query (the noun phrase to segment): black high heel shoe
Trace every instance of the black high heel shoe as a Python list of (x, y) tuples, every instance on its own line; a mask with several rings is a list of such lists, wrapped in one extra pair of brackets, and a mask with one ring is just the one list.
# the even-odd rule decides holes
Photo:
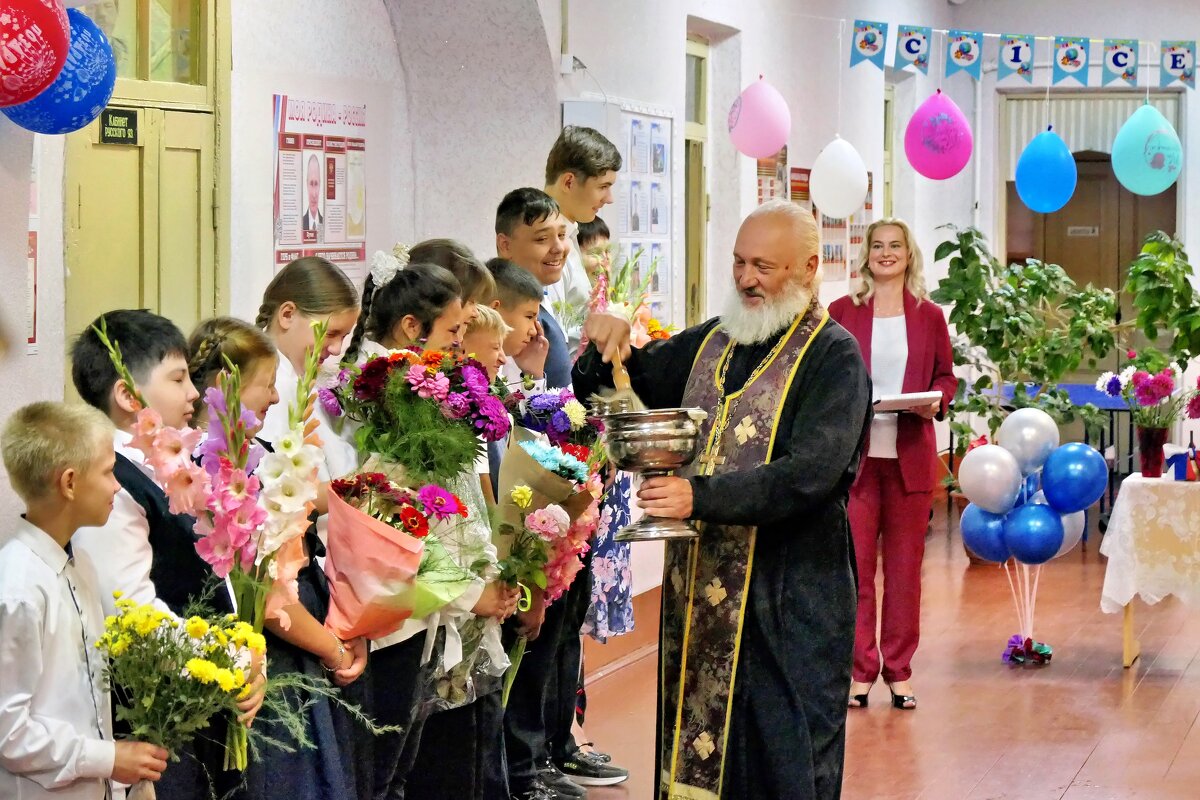
[(889, 682), (888, 686), (891, 697), (893, 708), (901, 710), (915, 710), (917, 706), (917, 699), (915, 695), (897, 695)]
[(849, 695), (848, 708), (866, 708), (868, 705), (870, 685), (867, 691), (860, 694)]

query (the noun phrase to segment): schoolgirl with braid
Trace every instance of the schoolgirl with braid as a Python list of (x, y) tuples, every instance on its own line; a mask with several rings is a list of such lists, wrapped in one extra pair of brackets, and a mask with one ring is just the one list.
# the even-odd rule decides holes
[[(341, 269), (323, 258), (309, 256), (292, 261), (275, 276), (266, 288), (255, 324), (267, 334), (280, 354), (275, 384), (281, 397), (293, 398), (308, 353), (316, 346), (320, 347), (321, 361), (331, 361), (342, 353), (343, 342), (353, 329), (359, 318), (359, 296), (353, 284)], [(357, 467), (355, 452), (337, 436), (328, 418), (318, 404), (313, 416), (318, 420), (317, 435), (323, 443), (324, 460), (318, 465), (323, 482), (341, 477)], [(288, 431), (288, 409), (285, 403), (269, 408), (259, 436), (266, 441), (274, 442)], [(313, 342), (312, 323), (322, 320), (328, 323), (327, 335), (319, 345)], [(322, 492), (317, 502), (318, 510), (325, 514), (326, 493)]]
[[(302, 747), (289, 730), (267, 712), (257, 720), (268, 737), (286, 745), (263, 748), (245, 772), (245, 784), (238, 800), (318, 800), (335, 797), (353, 798), (357, 792), (349, 747), (343, 745), (353, 731), (345, 711), (325, 697), (298, 694), (288, 699), (294, 707), (305, 707), (308, 734), (316, 748)], [(325, 552), (314, 523), (299, 541), (307, 561), (294, 580), (300, 602), (283, 608), (289, 623), (285, 629), (275, 617), (264, 623), (272, 676), (293, 672), (319, 677), (329, 674), (342, 687), (356, 682), (366, 667), (366, 642), (360, 639), (344, 642), (323, 626), (329, 607), (329, 591), (319, 559)], [(189, 373), (200, 394), (215, 386), (227, 363), (237, 367), (241, 375), (242, 404), (262, 420), (280, 401), (275, 382), (280, 356), (273, 341), (260, 328), (230, 317), (220, 317), (201, 322), (188, 341)], [(199, 427), (207, 428), (207, 407), (199, 399), (193, 421)]]

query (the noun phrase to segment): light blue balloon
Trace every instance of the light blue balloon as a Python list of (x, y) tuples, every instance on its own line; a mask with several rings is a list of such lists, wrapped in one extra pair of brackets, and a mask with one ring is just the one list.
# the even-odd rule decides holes
[(1010, 555), (1004, 536), (1005, 515), (994, 514), (985, 510), (974, 504), (968, 504), (961, 514), (960, 521), (960, 529), (963, 541), (968, 549), (982, 559), (999, 563), (1006, 562)]
[(1045, 563), (1056, 555), (1063, 543), (1064, 537), (1063, 523), (1060, 515), (1048, 506), (1030, 503), (1014, 509), (1006, 516), (1004, 523), (1004, 542), (1014, 557), (1022, 563), (1033, 565)]
[(1112, 165), (1118, 181), (1131, 192), (1145, 196), (1155, 195), (1164, 191), (1176, 182), (1181, 174), (1183, 153), (1179, 136), (1168, 120), (1153, 106), (1146, 104), (1137, 110), (1121, 128), (1114, 140), (1112, 152)]
[(1087, 509), (1101, 498), (1107, 486), (1108, 468), (1103, 456), (1092, 447), (1082, 443), (1074, 442), (1059, 447), (1051, 453), (1043, 466), (1041, 484), (1047, 504), (1060, 514), (1070, 514)]
[(113, 92), (116, 78), (116, 65), (110, 43), (96, 23), (75, 8), (66, 10), (70, 26), (70, 45), (65, 65), (56, 80), (45, 90), (28, 102), (0, 109), (8, 118), (21, 127), (41, 134), (64, 134), (83, 128), (96, 118), (107, 104)]
[(1067, 204), (1073, 195), (1077, 184), (1077, 168), (1075, 160), (1066, 144), (1058, 134), (1049, 129), (1035, 137), (1022, 152), (1016, 168), (1016, 188), (1021, 200), (1030, 210), (1040, 213), (1053, 213)]

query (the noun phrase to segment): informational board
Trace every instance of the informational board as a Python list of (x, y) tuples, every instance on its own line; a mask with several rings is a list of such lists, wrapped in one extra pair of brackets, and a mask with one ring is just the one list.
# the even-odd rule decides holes
[(366, 198), (367, 116), (366, 105), (274, 94), (274, 149), (273, 223), (275, 270), (302, 256), (320, 256), (338, 265), (360, 286), (366, 275)]
[(621, 132), (618, 146), (622, 152), (622, 168), (618, 176), (615, 221), (601, 212), (618, 242), (619, 253), (614, 263), (622, 263), (640, 253), (635, 270), (635, 278), (640, 280), (654, 264), (654, 273), (649, 290), (649, 301), (653, 315), (667, 325), (671, 320), (671, 295), (675, 268), (673, 248), (675, 219), (672, 212), (674, 163), (672, 118), (623, 108), (621, 112)]

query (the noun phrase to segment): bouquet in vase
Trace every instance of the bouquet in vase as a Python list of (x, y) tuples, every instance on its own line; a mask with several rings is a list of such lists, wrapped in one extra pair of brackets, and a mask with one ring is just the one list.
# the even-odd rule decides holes
[(1159, 477), (1163, 473), (1164, 449), (1170, 430), (1181, 417), (1200, 420), (1200, 379), (1195, 388), (1178, 391), (1183, 382), (1183, 374), (1168, 364), (1165, 355), (1151, 349), (1140, 355), (1132, 350), (1127, 353), (1132, 363), (1120, 373), (1104, 372), (1097, 381), (1096, 387), (1110, 396), (1122, 398), (1130, 409), (1133, 422), (1137, 427), (1140, 470), (1144, 477)]
[(446, 548), (457, 521), (467, 517), (467, 507), (455, 494), (430, 483), (416, 490), (401, 487), (382, 473), (363, 473), (331, 483), (330, 526), (337, 534), (329, 537), (326, 566), (332, 600), (327, 624), (342, 638), (361, 636), (376, 640), (395, 632), (410, 617), (424, 618), (461, 595), (473, 584), (476, 576), (456, 563)]
[[(289, 413), (290, 429), (269, 454), (252, 436), (260, 421), (240, 403), (240, 371), (232, 365), (218, 376), (218, 384), (204, 393), (210, 422), (207, 438), (201, 430), (167, 428), (140, 395), (121, 356), (119, 342), (111, 341), (102, 325), (97, 331), (126, 387), (139, 404), (132, 445), (143, 451), (154, 472), (153, 477), (167, 495), (172, 513), (195, 516), (196, 550), (217, 576), (230, 580), (237, 616), (259, 634), (267, 617), (277, 618), (285, 629), (290, 623), (283, 608), (299, 601), (294, 578), (305, 561), (300, 537), (310, 524), (309, 516), (317, 495), (319, 449), (305, 441), (304, 425), (319, 364), (319, 347), (311, 349)], [(247, 729), (240, 725), (230, 725), (226, 751), (226, 769), (245, 769), (248, 756)], [(325, 324), (314, 324), (315, 342), (324, 339)]]
[(449, 352), (411, 348), (371, 358), (360, 366), (341, 371), (335, 385), (321, 395), (325, 410), (360, 423), (355, 435), (358, 452), (373, 454), (384, 462), (403, 465), (407, 479), (444, 485), (471, 466), (486, 441), (500, 441), (508, 434), (510, 423), (504, 403), (492, 393), (486, 369), (477, 361)]

